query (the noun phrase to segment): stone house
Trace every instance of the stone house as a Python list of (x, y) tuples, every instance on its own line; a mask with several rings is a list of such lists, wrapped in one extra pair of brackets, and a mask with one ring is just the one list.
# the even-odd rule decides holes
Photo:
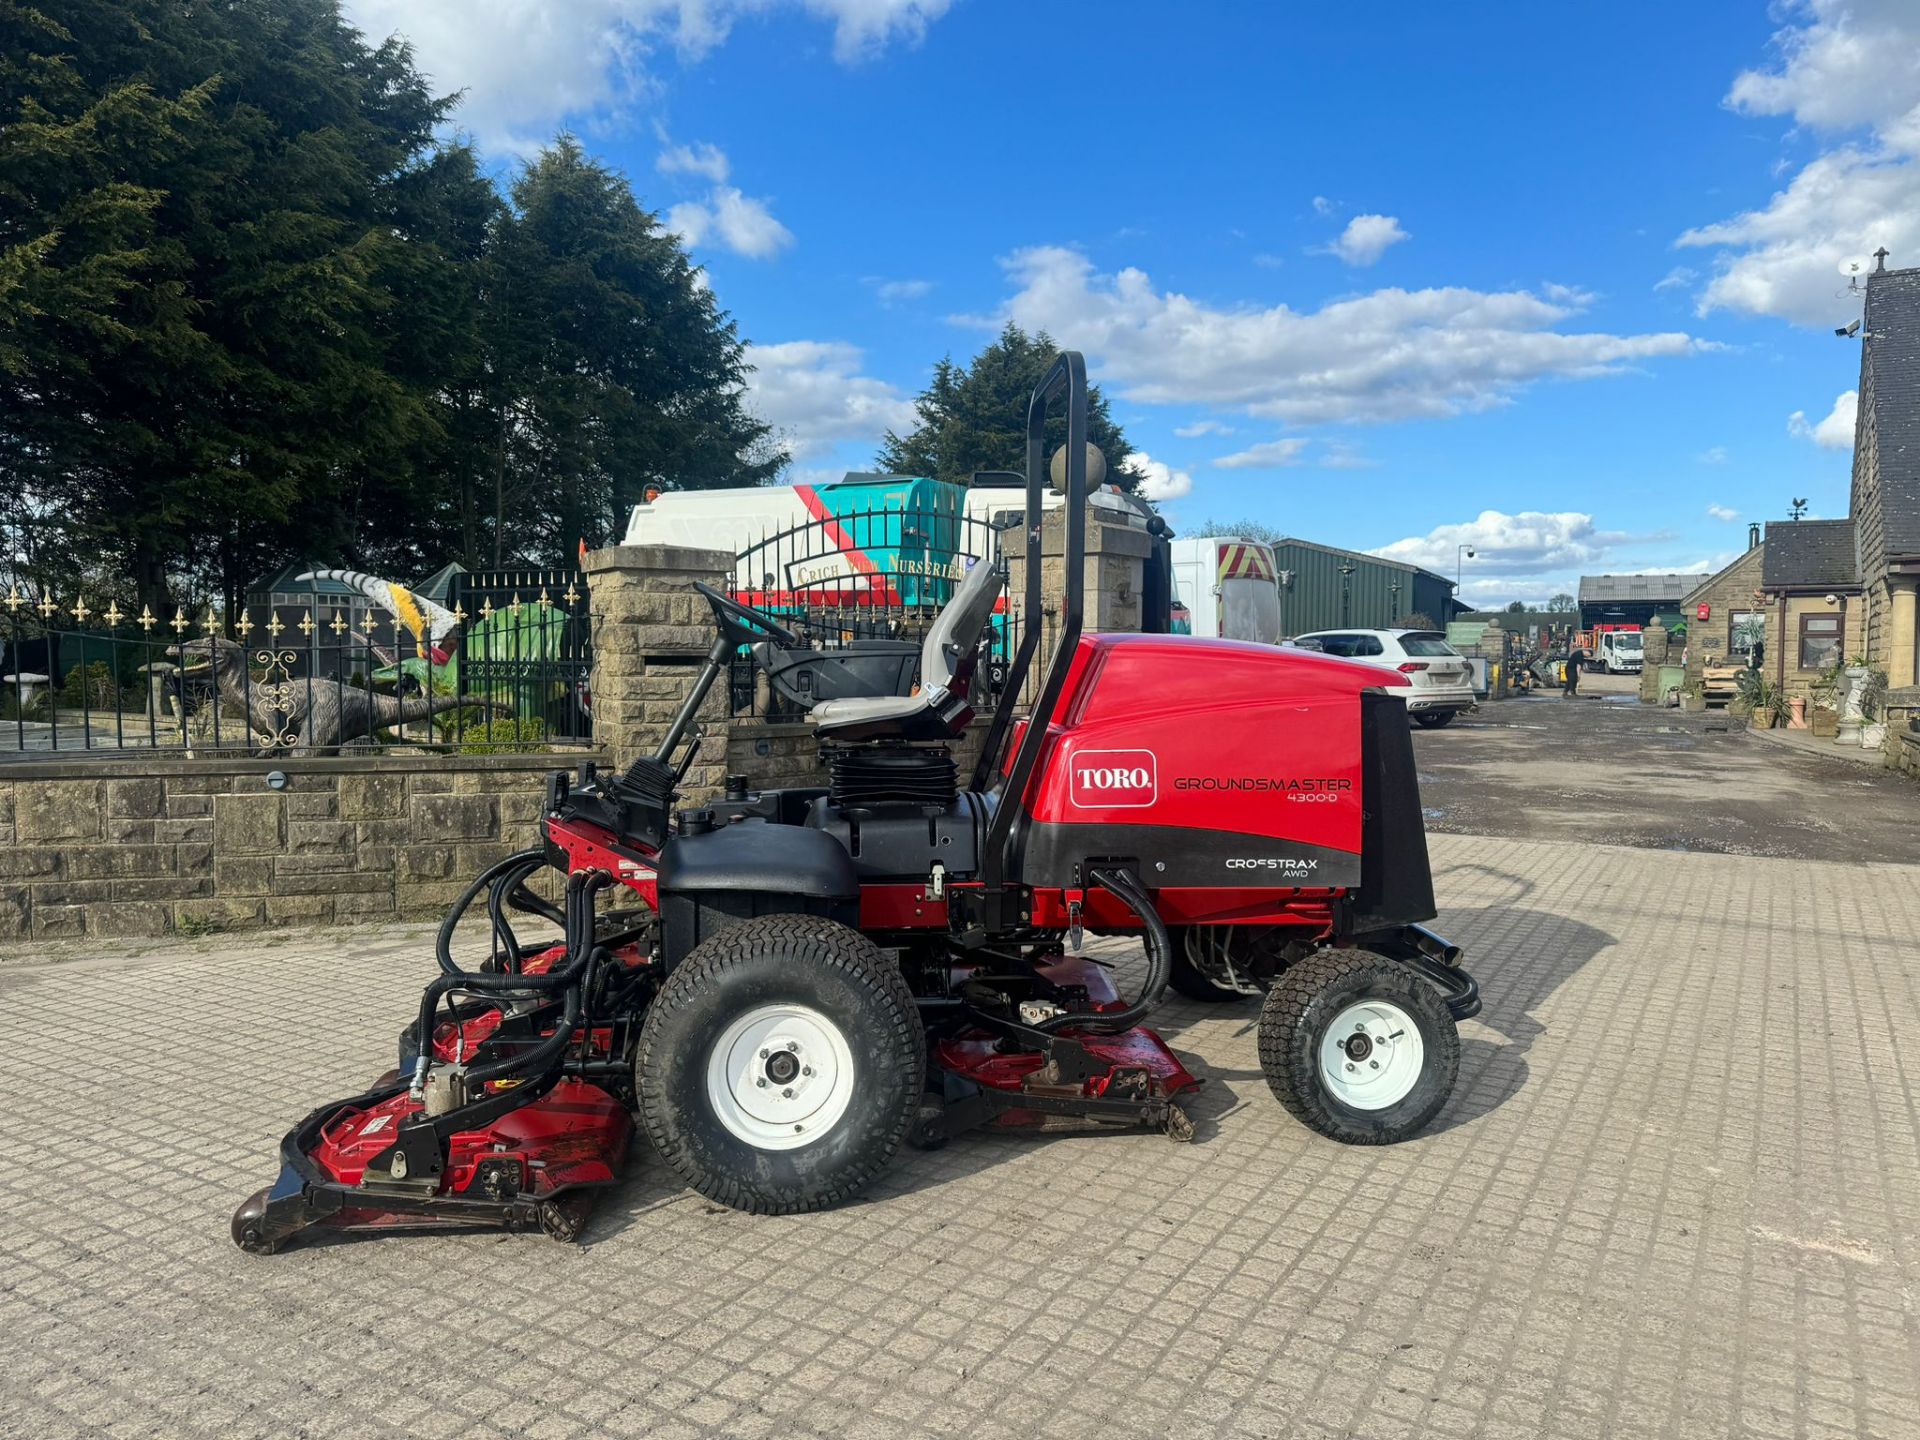
[(1680, 597), (1679, 608), (1687, 627), (1685, 657), (1686, 677), (1689, 683), (1699, 681), (1705, 666), (1748, 661), (1755, 643), (1766, 644), (1771, 632), (1767, 602), (1762, 586), (1765, 545), (1756, 526), (1750, 528), (1749, 549), (1721, 570), (1700, 580)]
[(1787, 694), (1806, 694), (1820, 674), (1846, 658), (1860, 654), (1865, 646), (1866, 614), (1856, 560), (1855, 523), (1851, 520), (1773, 522), (1767, 529), (1761, 583), (1768, 609), (1765, 667)]
[(1916, 685), (1917, 608), (1920, 604), (1920, 268), (1886, 270), (1884, 250), (1878, 253), (1879, 268), (1867, 277), (1850, 506), (1860, 584), (1864, 602), (1864, 651), (1870, 664), (1885, 671), (1890, 689), (1899, 691)]

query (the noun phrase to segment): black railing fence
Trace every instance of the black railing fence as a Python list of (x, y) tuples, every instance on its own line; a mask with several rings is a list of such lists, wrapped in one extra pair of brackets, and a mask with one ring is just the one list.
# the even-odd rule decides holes
[[(955, 512), (876, 508), (816, 517), (763, 537), (737, 554), (731, 596), (777, 619), (800, 636), (803, 645), (776, 656), (774, 673), (746, 653), (736, 657), (731, 678), (731, 711), (778, 721), (800, 721), (814, 702), (837, 695), (908, 693), (919, 683), (919, 650), (933, 621), (975, 564), (998, 563), (1003, 532), (1019, 543), (1023, 532), (1016, 526), (1004, 532), (984, 519)], [(1020, 643), (1020, 618), (1003, 596), (988, 625), (975, 678), (975, 705), (985, 713), (1000, 705), (1010, 661)], [(810, 655), (841, 662), (824, 666), (807, 662)]]
[(318, 754), (396, 748), (480, 752), (536, 749), (590, 739), (589, 652), (585, 585), (570, 582), (558, 588), (537, 582), (525, 590), (480, 588), (455, 596), (455, 623), (439, 634), (317, 590), (307, 604), (249, 605), (232, 614), (176, 609), (169, 616), (13, 589), (0, 605), (0, 759), (78, 753), (174, 752), (179, 753)]

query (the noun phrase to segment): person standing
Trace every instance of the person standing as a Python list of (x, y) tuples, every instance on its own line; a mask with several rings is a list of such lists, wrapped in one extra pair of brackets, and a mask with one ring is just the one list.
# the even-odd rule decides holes
[(1576, 642), (1569, 651), (1566, 661), (1563, 698), (1577, 698), (1579, 676), (1587, 655), (1583, 647)]

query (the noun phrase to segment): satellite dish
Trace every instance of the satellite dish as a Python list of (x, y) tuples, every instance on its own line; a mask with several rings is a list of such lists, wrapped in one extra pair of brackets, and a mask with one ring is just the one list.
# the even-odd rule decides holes
[(1870, 267), (1867, 257), (1848, 257), (1840, 261), (1837, 267), (1838, 273), (1850, 279), (1855, 279), (1868, 273)]

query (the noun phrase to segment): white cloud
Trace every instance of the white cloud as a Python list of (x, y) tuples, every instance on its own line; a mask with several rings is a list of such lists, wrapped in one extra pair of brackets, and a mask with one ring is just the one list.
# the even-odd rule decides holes
[(1702, 452), (1696, 457), (1698, 463), (1705, 465), (1722, 465), (1728, 460), (1728, 452), (1725, 446), (1714, 446)]
[(1256, 444), (1244, 450), (1216, 458), (1211, 462), (1215, 467), (1226, 469), (1266, 469), (1290, 466), (1300, 464), (1300, 455), (1309, 442), (1302, 438), (1285, 438)]
[(1617, 375), (1645, 358), (1685, 355), (1705, 347), (1685, 334), (1568, 333), (1554, 328), (1578, 312), (1528, 292), (1483, 292), (1461, 287), (1418, 290), (1382, 289), (1300, 313), (1287, 306), (1217, 308), (1177, 293), (1157, 291), (1146, 273), (1134, 268), (1103, 276), (1075, 250), (1049, 246), (1022, 250), (1003, 260), (1017, 291), (996, 316), (971, 318), (987, 329), (1008, 318), (1087, 351), (1107, 384), (1135, 403), (1232, 407), (1293, 423), (1438, 417), (1499, 406), (1533, 380)]
[(718, 185), (729, 179), (730, 165), (727, 155), (716, 146), (709, 143), (699, 143), (691, 145), (674, 145), (664, 149), (656, 161), (656, 167), (662, 174), (692, 174), (701, 176)]
[(934, 282), (924, 279), (902, 279), (898, 280), (873, 280), (876, 296), (885, 304), (890, 305), (925, 298), (935, 288)]
[(1330, 216), (1338, 208), (1336, 203), (1327, 197), (1315, 195), (1311, 203), (1316, 213), (1322, 216)]
[(747, 196), (733, 186), (717, 185), (705, 201), (688, 201), (672, 206), (666, 217), (667, 228), (679, 234), (689, 248), (699, 247), (711, 240), (729, 251), (753, 259), (769, 259), (794, 243), (793, 234), (773, 216), (765, 201)]
[(1817, 423), (1809, 422), (1804, 411), (1797, 410), (1788, 417), (1787, 427), (1789, 434), (1796, 438), (1809, 440), (1824, 449), (1852, 449), (1857, 419), (1858, 391), (1848, 390), (1837, 397), (1829, 414)]
[(1139, 491), (1143, 498), (1157, 503), (1176, 500), (1190, 494), (1195, 481), (1189, 472), (1173, 469), (1163, 462), (1157, 461), (1144, 452), (1132, 452), (1125, 457), (1124, 465), (1141, 476)]
[(1490, 508), (1473, 520), (1438, 526), (1423, 536), (1408, 537), (1373, 550), (1372, 554), (1420, 566), (1451, 577), (1460, 561), (1459, 545), (1471, 546), (1476, 555), (1465, 562), (1465, 574), (1509, 576), (1541, 576), (1556, 570), (1577, 570), (1591, 567), (1627, 536), (1598, 530), (1592, 515), (1576, 512), (1507, 514)]
[(1374, 265), (1389, 247), (1411, 238), (1395, 217), (1375, 214), (1363, 214), (1350, 220), (1340, 236), (1327, 247), (1327, 251), (1337, 256), (1351, 266), (1362, 267)]
[(1763, 207), (1684, 232), (1677, 244), (1719, 249), (1714, 275), (1698, 300), (1702, 313), (1717, 308), (1773, 315), (1808, 325), (1830, 325), (1852, 313), (1852, 301), (1837, 292), (1837, 263), (1885, 247), (1910, 261), (1920, 249), (1920, 7), (1908, 0), (1801, 0), (1787, 9), (1794, 21), (1774, 35), (1779, 62), (1770, 69), (1744, 71), (1734, 81), (1725, 103), (1744, 115), (1789, 116), (1797, 125), (1832, 137), (1865, 131), (1865, 137), (1844, 140), (1804, 165)]
[(795, 341), (750, 347), (748, 358), (755, 368), (748, 381), (750, 409), (774, 428), (789, 456), (798, 462), (820, 457), (845, 440), (878, 443), (886, 430), (905, 431), (917, 418), (912, 401), (891, 384), (859, 373), (861, 349), (845, 342)]
[(1364, 453), (1350, 442), (1336, 441), (1329, 444), (1318, 462), (1319, 468), (1335, 470), (1361, 470), (1378, 468), (1380, 462)]
[(1675, 266), (1652, 287), (1656, 292), (1684, 288), (1692, 283), (1697, 277), (1697, 272), (1690, 267), (1682, 266)]
[(523, 154), (572, 119), (604, 116), (643, 101), (654, 87), (650, 64), (653, 51), (670, 46), (684, 62), (697, 60), (725, 41), (735, 19), (785, 4), (834, 27), (833, 55), (844, 65), (871, 58), (893, 42), (916, 44), (949, 7), (951, 0), (565, 0), (561, 3), (535, 3), (531, 0), (345, 0), (346, 17), (376, 43), (398, 33), (413, 45), (417, 62), (438, 92), (466, 91), (454, 120), (489, 148)]
[(1706, 513), (1713, 519), (1729, 522), (1737, 520), (1740, 512), (1735, 509), (1716, 503), (1710, 503), (1706, 509)]
[(1211, 419), (1205, 419), (1176, 428), (1174, 433), (1178, 438), (1190, 439), (1210, 435), (1230, 435), (1235, 433), (1233, 428)]

